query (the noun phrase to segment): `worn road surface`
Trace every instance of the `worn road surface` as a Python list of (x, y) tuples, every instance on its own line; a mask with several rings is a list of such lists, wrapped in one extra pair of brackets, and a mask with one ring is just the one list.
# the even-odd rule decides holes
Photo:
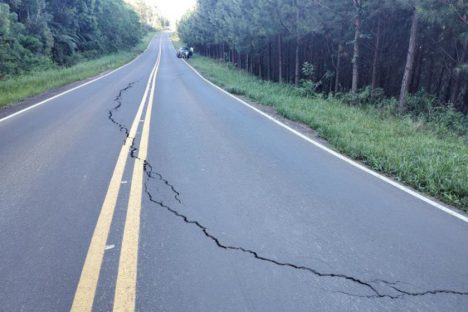
[(184, 61), (177, 59), (167, 33), (155, 38), (148, 49), (132, 63), (104, 77), (22, 113), (0, 121), (0, 311), (281, 311), (468, 311), (468, 223), (435, 207), (344, 161), (310, 143), (228, 96), (202, 79)]

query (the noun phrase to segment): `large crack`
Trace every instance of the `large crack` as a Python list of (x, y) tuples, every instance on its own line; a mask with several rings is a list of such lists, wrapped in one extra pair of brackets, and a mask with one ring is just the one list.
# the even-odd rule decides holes
[(114, 118), (114, 114), (118, 111), (123, 104), (123, 97), (124, 93), (134, 86), (135, 82), (130, 82), (126, 87), (122, 88), (114, 99), (117, 104), (113, 108), (108, 111), (108, 119), (119, 128), (120, 132), (124, 132), (125, 136), (123, 143), (124, 144), (127, 139), (131, 138), (132, 142), (130, 148), (130, 154), (131, 158), (137, 159), (136, 152), (139, 150), (136, 146), (136, 137), (130, 138), (130, 129), (129, 131), (128, 127)]
[[(405, 297), (419, 297), (429, 295), (439, 295), (446, 294), (464, 296), (468, 296), (468, 292), (445, 289), (438, 289), (414, 292), (406, 290), (397, 286), (402, 283), (399, 281), (389, 281), (381, 279), (376, 279), (368, 281), (353, 276), (340, 273), (336, 273), (322, 272), (318, 270), (307, 266), (281, 261), (261, 255), (256, 251), (239, 246), (227, 245), (214, 235), (209, 232), (208, 228), (196, 220), (191, 219), (177, 210), (161, 201), (157, 200), (150, 191), (148, 185), (151, 179), (157, 179), (162, 182), (170, 189), (173, 194), (174, 199), (181, 205), (180, 193), (162, 174), (154, 170), (153, 166), (145, 159), (143, 162), (143, 167), (146, 177), (144, 183), (144, 191), (150, 201), (180, 219), (187, 224), (193, 225), (218, 247), (224, 250), (240, 252), (249, 255), (257, 260), (269, 263), (278, 266), (309, 273), (320, 278), (333, 278), (352, 283), (367, 289), (370, 293), (369, 295), (362, 295), (339, 291), (334, 292), (356, 297), (365, 298), (380, 298), (397, 299)], [(115, 100), (118, 104), (113, 109), (109, 111), (109, 119), (119, 127), (120, 131), (125, 132), (126, 138), (130, 137), (128, 128), (114, 119), (113, 115), (122, 105), (122, 97), (123, 93), (133, 86), (133, 82), (121, 90)], [(136, 138), (132, 138), (132, 146), (130, 154), (132, 158), (138, 158), (135, 154), (138, 149), (134, 146)], [(392, 292), (378, 290), (378, 285), (382, 285)]]
[[(468, 295), (468, 292), (441, 289), (435, 290), (430, 290), (418, 292), (411, 292), (398, 287), (399, 281), (393, 282), (380, 279), (378, 280), (366, 281), (356, 277), (339, 273), (333, 273), (321, 272), (313, 268), (288, 262), (284, 262), (261, 255), (256, 251), (239, 246), (228, 245), (220, 241), (220, 239), (210, 233), (207, 227), (203, 225), (197, 220), (193, 220), (161, 201), (156, 200), (153, 196), (148, 187), (149, 180), (154, 178), (155, 173), (166, 185), (169, 186), (178, 202), (181, 203), (179, 198), (180, 194), (173, 185), (168, 182), (161, 174), (153, 171), (153, 168), (146, 159), (145, 161), (144, 170), (146, 174), (146, 180), (144, 184), (144, 190), (151, 202), (166, 210), (186, 223), (193, 225), (199, 229), (205, 236), (216, 244), (216, 246), (222, 249), (241, 252), (249, 255), (258, 260), (270, 263), (279, 266), (285, 267), (310, 273), (317, 277), (326, 278), (338, 278), (361, 286), (369, 290), (372, 295), (365, 296), (342, 292), (341, 293), (353, 296), (368, 298), (383, 298), (396, 299), (407, 296), (419, 296), (443, 294), (462, 295)], [(383, 292), (377, 289), (378, 284), (384, 285), (391, 289), (396, 293), (395, 295)]]
[(122, 98), (124, 93), (131, 88), (132, 88), (135, 82), (130, 82), (125, 88), (121, 89), (116, 97), (115, 96), (114, 102), (118, 103), (114, 107), (108, 111), (108, 119), (119, 128), (120, 131), (125, 133), (125, 139), (129, 137), (129, 129), (125, 125), (120, 122), (117, 121), (114, 117), (114, 113), (116, 113), (120, 108), (123, 104), (123, 102)]

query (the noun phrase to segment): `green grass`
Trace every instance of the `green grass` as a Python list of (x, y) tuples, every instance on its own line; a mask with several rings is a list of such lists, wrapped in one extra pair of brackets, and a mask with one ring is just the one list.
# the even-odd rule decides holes
[(63, 86), (70, 83), (92, 77), (98, 74), (118, 67), (128, 62), (144, 51), (155, 34), (156, 33), (152, 32), (147, 34), (139, 45), (130, 50), (108, 55), (92, 60), (82, 62), (67, 68), (57, 68), (34, 72), (0, 81), (0, 107), (23, 100), (25, 98), (40, 94), (48, 90)]
[(336, 99), (327, 99), (320, 97), (303, 97), (293, 86), (263, 81), (243, 71), (238, 70), (229, 65), (203, 57), (196, 56), (189, 62), (206, 77), (231, 93), (243, 96), (256, 102), (274, 107), (278, 113), (289, 119), (303, 123), (314, 129), (338, 151), (364, 163), (368, 166), (447, 203), (468, 211), (468, 144), (465, 138), (452, 134), (443, 136), (423, 125), (408, 118), (402, 118), (383, 113), (375, 108), (365, 108), (346, 105)]

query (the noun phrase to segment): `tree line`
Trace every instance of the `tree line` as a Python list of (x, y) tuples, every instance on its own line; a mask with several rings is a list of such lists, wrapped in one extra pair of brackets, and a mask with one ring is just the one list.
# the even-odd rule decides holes
[(398, 112), (404, 112), (411, 109), (408, 94), (421, 94), (440, 105), (452, 105), (458, 110), (468, 114), (468, 2), (464, 0), (234, 0), (199, 0), (195, 10), (184, 17), (178, 24), (178, 32), (184, 42), (195, 47), (202, 54), (230, 62), (264, 79), (301, 85), (306, 81), (314, 91), (330, 94), (342, 94), (348, 91), (352, 96), (362, 92), (398, 98)]
[(56, 66), (67, 66), (72, 65), (82, 59), (92, 58), (135, 46), (141, 39), (145, 30), (135, 9), (120, 0), (0, 0), (0, 79), (29, 71)]

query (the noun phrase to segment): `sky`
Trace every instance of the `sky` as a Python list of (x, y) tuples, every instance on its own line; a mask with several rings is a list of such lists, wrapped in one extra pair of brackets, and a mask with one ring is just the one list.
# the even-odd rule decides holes
[(174, 26), (176, 21), (179, 20), (182, 15), (196, 4), (196, 0), (147, 0), (148, 2), (155, 3), (158, 7), (162, 15), (168, 18), (171, 22), (171, 26)]

